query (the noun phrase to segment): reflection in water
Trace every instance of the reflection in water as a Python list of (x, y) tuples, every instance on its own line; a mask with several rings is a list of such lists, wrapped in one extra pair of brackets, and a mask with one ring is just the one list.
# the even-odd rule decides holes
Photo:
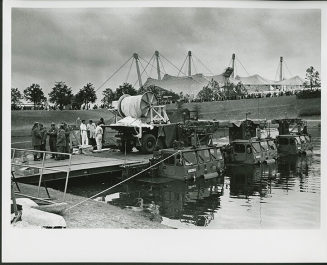
[(111, 204), (125, 208), (129, 208), (133, 210), (144, 208), (144, 205), (140, 207), (138, 202), (141, 200), (147, 205), (150, 203), (158, 206), (160, 215), (175, 220), (180, 220), (181, 222), (190, 223), (199, 226), (207, 226), (214, 217), (213, 213), (219, 208), (220, 202), (219, 198), (223, 193), (224, 178), (216, 178), (205, 181), (206, 180), (201, 179), (191, 183), (175, 180), (167, 180), (167, 182), (163, 184), (150, 183), (139, 181), (135, 181), (125, 185), (124, 186), (119, 193), (119, 198), (113, 198), (109, 200), (104, 197), (103, 201), (107, 201)]
[(269, 192), (271, 188), (271, 179), (276, 178), (277, 175), (276, 170), (276, 164), (271, 164), (269, 165), (245, 165), (240, 167), (238, 166), (229, 167), (227, 170), (227, 174), (230, 179), (230, 196), (238, 198), (247, 198), (253, 195), (263, 197), (265, 197)]
[[(160, 179), (154, 182), (155, 179), (136, 179), (119, 186), (96, 200), (101, 201), (142, 213), (152, 220), (176, 227), (182, 227), (235, 228), (308, 228), (319, 227), (320, 221), (320, 138), (314, 138), (314, 150), (311, 155), (303, 156), (291, 156), (278, 159), (277, 164), (254, 166), (232, 166), (226, 169), (226, 175), (220, 178), (206, 180), (200, 179), (195, 182), (186, 182), (168, 179)], [(90, 179), (89, 183), (77, 184), (69, 186), (69, 192), (88, 197), (112, 185), (112, 178), (104, 180), (100, 183), (94, 183), (94, 179)]]

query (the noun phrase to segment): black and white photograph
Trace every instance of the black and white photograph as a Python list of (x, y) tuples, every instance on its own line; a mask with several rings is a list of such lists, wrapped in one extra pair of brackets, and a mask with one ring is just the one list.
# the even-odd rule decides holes
[[(3, 246), (8, 242), (3, 255), (7, 261), (144, 261), (225, 262), (326, 261), (326, 182), (323, 175), (324, 139), (323, 116), (326, 73), (326, 7), (325, 3), (252, 1), (167, 2), (63, 1), (5, 1), (3, 12), (4, 21), (3, 52), (3, 127), (2, 212)], [(255, 247), (259, 253), (251, 253)]]

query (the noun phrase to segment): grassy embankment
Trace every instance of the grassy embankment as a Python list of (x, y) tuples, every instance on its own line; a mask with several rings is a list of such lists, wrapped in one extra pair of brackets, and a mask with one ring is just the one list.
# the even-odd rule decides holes
[[(200, 119), (214, 119), (221, 120), (244, 119), (247, 112), (250, 112), (249, 118), (271, 119), (275, 119), (289, 117), (287, 118), (314, 116), (320, 115), (321, 109), (321, 98), (305, 99), (297, 99), (296, 96), (281, 96), (283, 97), (268, 98), (248, 99), (224, 101), (195, 103), (185, 103), (182, 105), (182, 109), (188, 108), (190, 111), (198, 109)], [(171, 104), (167, 106), (167, 111), (172, 112), (177, 111), (177, 104)]]
[(87, 121), (91, 119), (94, 121), (99, 121), (100, 117), (104, 118), (105, 122), (109, 122), (114, 117), (108, 110), (100, 109), (98, 110), (75, 110), (53, 111), (37, 110), (33, 111), (29, 110), (23, 111), (11, 111), (11, 126), (12, 136), (25, 136), (26, 134), (30, 134), (31, 128), (36, 121), (44, 124), (49, 129), (51, 122), (58, 124), (64, 121), (70, 124), (75, 124), (78, 117)]
[[(136, 212), (132, 210), (124, 209), (102, 202), (98, 202), (94, 200), (88, 200), (80, 205), (64, 212), (63, 216), (66, 222), (67, 228), (131, 228), (154, 229), (164, 229), (171, 228), (158, 222), (150, 220), (151, 214), (143, 212)], [(22, 193), (25, 194), (35, 195), (37, 192), (37, 186), (35, 186), (24, 184), (19, 184)], [(66, 201), (69, 206), (75, 205), (86, 198), (66, 193)], [(51, 197), (61, 199), (63, 195), (63, 193), (54, 189), (48, 188)], [(41, 189), (40, 197), (46, 198), (45, 190)]]

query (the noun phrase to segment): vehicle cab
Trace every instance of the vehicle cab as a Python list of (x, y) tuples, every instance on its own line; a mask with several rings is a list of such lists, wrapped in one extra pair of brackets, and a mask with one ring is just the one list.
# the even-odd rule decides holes
[(307, 135), (299, 135), (293, 134), (295, 135), (280, 135), (276, 138), (277, 142), (278, 152), (285, 155), (293, 155), (306, 153), (308, 150), (312, 150), (312, 144), (309, 136)]
[(159, 176), (182, 180), (195, 179), (200, 177), (204, 177), (206, 179), (218, 177), (224, 169), (224, 163), (221, 151), (219, 147), (215, 146), (206, 146), (202, 147), (188, 147), (183, 149), (177, 150), (173, 148), (159, 150), (156, 155), (157, 159), (164, 161), (159, 165)]
[(262, 148), (259, 141), (241, 140), (236, 140), (231, 143), (231, 162), (249, 164), (256, 164), (261, 162), (262, 157), (261, 152), (262, 154)]
[(300, 137), (295, 135), (280, 135), (276, 138), (277, 142), (277, 146), (278, 150), (279, 153), (288, 155), (289, 154), (298, 154), (302, 152), (302, 147)]

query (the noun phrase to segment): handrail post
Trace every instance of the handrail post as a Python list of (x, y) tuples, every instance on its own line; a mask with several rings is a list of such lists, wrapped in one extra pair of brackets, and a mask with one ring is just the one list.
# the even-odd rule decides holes
[(13, 147), (13, 152), (12, 159), (16, 158), (15, 157), (15, 153), (16, 149), (14, 148)]
[(70, 158), (69, 157), (69, 162), (66, 178), (64, 191), (63, 200), (64, 202), (66, 194), (67, 189), (69, 176), (71, 168), (71, 162), (72, 154), (69, 154)]
[(42, 166), (40, 174), (39, 182), (38, 187), (38, 198), (40, 194), (40, 188), (42, 179), (44, 166), (45, 162), (46, 153), (43, 151), (42, 153), (43, 155)]

